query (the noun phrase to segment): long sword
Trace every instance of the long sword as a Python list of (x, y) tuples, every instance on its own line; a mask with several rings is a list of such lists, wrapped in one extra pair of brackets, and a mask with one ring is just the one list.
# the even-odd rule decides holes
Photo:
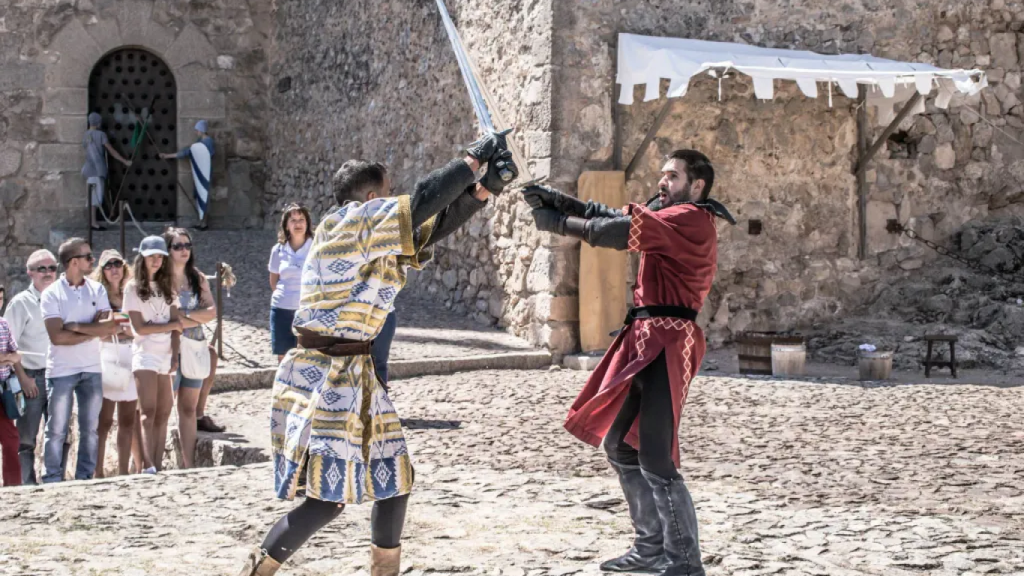
[[(473, 107), (478, 119), (480, 127), (486, 132), (496, 132), (491, 110), (495, 111), (493, 116), (498, 116), (499, 112), (478, 78), (474, 65), (465, 49), (460, 36), (447, 10), (444, 0), (436, 0), (437, 5), (445, 28), (454, 52)], [(524, 186), (539, 182), (544, 178), (534, 178), (518, 148), (509, 137), (508, 142), (514, 161), (528, 181)], [(505, 182), (510, 181), (513, 177), (511, 171), (503, 170), (500, 175)]]

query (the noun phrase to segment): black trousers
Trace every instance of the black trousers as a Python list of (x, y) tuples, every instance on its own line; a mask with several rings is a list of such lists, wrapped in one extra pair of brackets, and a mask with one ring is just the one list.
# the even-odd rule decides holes
[[(674, 422), (674, 410), (664, 350), (655, 360), (641, 370), (634, 378), (627, 396), (604, 441), (604, 449), (610, 461), (629, 466), (639, 466), (644, 470), (668, 480), (681, 478), (672, 459), (673, 440), (677, 432)], [(624, 439), (639, 416), (639, 451), (626, 443)]]
[[(286, 561), (313, 535), (340, 515), (344, 509), (344, 505), (307, 497), (302, 503), (279, 520), (271, 529), (261, 546), (271, 558), (282, 564)], [(371, 517), (371, 543), (380, 548), (397, 548), (400, 544), (409, 498), (409, 494), (398, 497), (374, 502)]]

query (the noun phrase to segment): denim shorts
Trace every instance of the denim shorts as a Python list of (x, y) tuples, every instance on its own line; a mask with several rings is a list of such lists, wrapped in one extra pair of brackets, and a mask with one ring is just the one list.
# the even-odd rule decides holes
[(179, 388), (192, 389), (201, 389), (203, 384), (203, 379), (196, 379), (188, 378), (183, 376), (180, 367), (179, 368), (173, 380), (173, 390), (177, 392)]
[(292, 331), (292, 324), (297, 310), (282, 309), (278, 308), (270, 308), (270, 329), (271, 335), (272, 353), (276, 355), (286, 355), (288, 351), (297, 347), (297, 338)]

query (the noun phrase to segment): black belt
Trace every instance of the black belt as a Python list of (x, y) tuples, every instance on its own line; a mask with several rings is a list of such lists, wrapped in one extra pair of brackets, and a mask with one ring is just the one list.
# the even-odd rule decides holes
[(693, 321), (697, 320), (698, 312), (688, 307), (682, 306), (654, 305), (656, 306), (650, 306), (634, 307), (628, 312), (624, 321), (625, 326), (631, 324), (634, 320), (643, 319), (664, 317), (673, 318), (678, 318)]
[[(641, 319), (660, 318), (677, 318), (691, 321), (695, 321), (698, 315), (697, 311), (691, 308), (683, 306), (659, 305), (647, 306), (635, 307), (629, 310), (623, 322), (624, 326), (629, 326), (633, 321)], [(623, 329), (610, 333), (613, 337), (618, 335)]]

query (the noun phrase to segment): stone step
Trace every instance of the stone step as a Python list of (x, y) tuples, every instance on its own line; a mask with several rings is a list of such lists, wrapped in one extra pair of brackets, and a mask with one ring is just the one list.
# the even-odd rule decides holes
[[(419, 360), (396, 360), (389, 363), (389, 377), (393, 380), (435, 375), (446, 375), (460, 372), (495, 369), (503, 370), (543, 368), (550, 365), (553, 359), (551, 353), (545, 350), (540, 350), (440, 358), (430, 358)], [(272, 388), (276, 369), (218, 371), (213, 388), (214, 393), (223, 392)]]

